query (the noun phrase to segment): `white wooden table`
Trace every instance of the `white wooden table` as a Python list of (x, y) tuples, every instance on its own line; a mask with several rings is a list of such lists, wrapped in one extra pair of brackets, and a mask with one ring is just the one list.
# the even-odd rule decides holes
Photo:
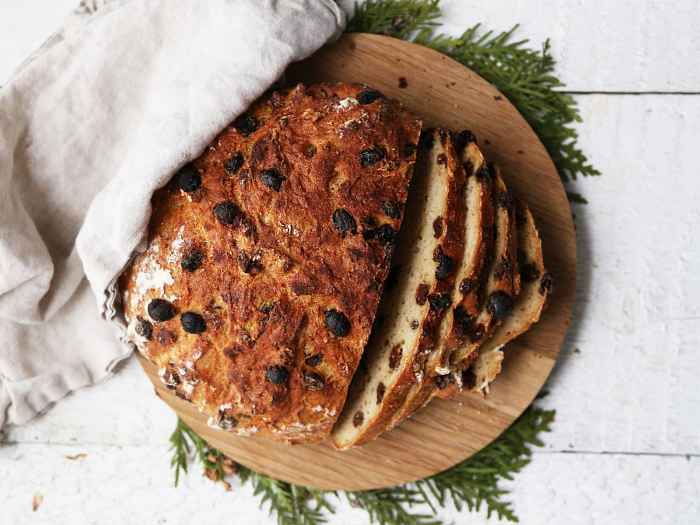
[[(584, 122), (580, 127), (581, 143), (604, 177), (578, 181), (573, 188), (586, 196), (591, 204), (575, 207), (579, 253), (579, 299), (574, 324), (548, 387), (550, 394), (543, 404), (558, 410), (554, 429), (531, 463), (509, 488), (522, 524), (700, 524), (700, 175), (697, 158), (700, 142), (700, 9), (699, 0), (542, 0), (535, 2), (507, 0), (444, 0), (446, 30), (454, 32), (481, 20), (489, 28), (506, 29), (520, 22), (520, 35), (537, 43), (550, 36), (562, 76), (580, 104)], [(26, 427), (11, 429), (0, 452), (0, 524), (156, 524), (272, 523), (248, 489), (236, 485), (230, 494), (194, 473), (173, 489), (167, 440), (176, 420), (156, 397), (134, 359), (107, 383), (78, 392)], [(6, 80), (15, 66), (55, 29), (76, 0), (0, 0), (0, 84)], [(334, 523), (353, 525), (366, 523), (364, 512), (341, 505)], [(488, 520), (447, 509), (442, 516), (453, 523), (476, 523)], [(32, 513), (32, 495), (43, 494), (43, 505)], [(67, 460), (66, 455), (87, 454), (79, 460)]]

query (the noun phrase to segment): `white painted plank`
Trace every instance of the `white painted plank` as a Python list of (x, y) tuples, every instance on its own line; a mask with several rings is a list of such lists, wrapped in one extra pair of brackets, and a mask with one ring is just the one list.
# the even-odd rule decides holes
[[(118, 523), (122, 525), (149, 523), (188, 524), (195, 522), (200, 525), (227, 523), (254, 525), (272, 523), (266, 512), (258, 510), (258, 500), (247, 487), (242, 488), (235, 482), (231, 493), (201, 477), (198, 467), (182, 480), (179, 488), (173, 488), (167, 447), (120, 447), (23, 445), (0, 448), (0, 493), (3, 497), (2, 523), (30, 523), (34, 525), (64, 523)], [(696, 458), (670, 457), (551, 454), (537, 454), (531, 464), (508, 486), (513, 492), (511, 498), (522, 523), (531, 524), (560, 523), (563, 517), (572, 525), (589, 525), (627, 523), (643, 525), (692, 525), (700, 521), (700, 461)], [(367, 521), (364, 511), (339, 503), (338, 513), (331, 522), (346, 525), (365, 525)], [(449, 508), (439, 514), (449, 523), (498, 523)], [(33, 494), (42, 494), (43, 502), (36, 512), (31, 511)], [(70, 461), (64, 456), (86, 452), (86, 458)]]
[[(700, 4), (695, 0), (591, 0), (585, 1), (540, 0), (534, 4), (530, 1), (496, 0), (485, 2), (478, 0), (443, 0), (445, 32), (458, 34), (465, 28), (478, 22), (496, 30), (507, 30), (517, 23), (522, 25), (519, 37), (528, 38), (537, 46), (548, 37), (552, 39), (554, 55), (559, 62), (559, 72), (570, 90), (596, 91), (700, 91), (700, 32), (696, 29), (700, 23)], [(5, 81), (12, 70), (56, 29), (70, 9), (77, 4), (77, 0), (18, 0), (0, 2), (0, 83)], [(354, 0), (342, 0), (341, 4), (347, 7), (354, 5)]]
[[(582, 145), (603, 173), (601, 178), (581, 181), (574, 186), (588, 198), (590, 205), (576, 207), (579, 256), (579, 303), (568, 352), (564, 355), (550, 384), (551, 395), (545, 403), (559, 410), (553, 436), (546, 441), (554, 449), (700, 453), (700, 389), (696, 388), (700, 369), (700, 302), (700, 247), (696, 231), (700, 225), (700, 185), (697, 178), (697, 152), (700, 133), (700, 98), (692, 96), (579, 96), (585, 124), (581, 127)], [(575, 346), (581, 353), (570, 352)]]
[[(517, 36), (522, 39), (528, 38), (536, 47), (550, 37), (553, 47), (553, 53), (559, 64), (559, 72), (569, 90), (586, 91), (700, 91), (700, 68), (697, 61), (700, 56), (700, 3), (696, 0), (588, 0), (584, 1), (542, 0), (490, 0), (442, 0), (444, 17), (441, 31), (457, 36), (466, 28), (480, 22), (487, 28), (499, 31), (508, 30), (517, 24), (522, 26)], [(353, 6), (353, 0), (342, 0), (344, 6)]]

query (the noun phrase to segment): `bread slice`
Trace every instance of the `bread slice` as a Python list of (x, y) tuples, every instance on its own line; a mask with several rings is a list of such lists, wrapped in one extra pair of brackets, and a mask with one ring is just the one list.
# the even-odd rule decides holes
[(485, 391), (501, 370), (501, 363), (503, 359), (503, 346), (525, 332), (539, 320), (552, 288), (552, 279), (545, 269), (543, 259), (541, 241), (531, 212), (524, 203), (517, 202), (518, 239), (518, 256), (522, 288), (512, 313), (494, 332), (490, 339), (479, 349), (476, 361), (472, 364), (470, 381), (475, 385), (471, 388), (476, 391)]
[(420, 408), (429, 398), (435, 386), (435, 379), (449, 373), (447, 338), (452, 331), (454, 323), (465, 315), (476, 318), (481, 306), (481, 282), (492, 246), (492, 236), (494, 217), (492, 190), (492, 181), (486, 168), (484, 158), (472, 134), (468, 132), (461, 132), (466, 144), (462, 151), (461, 158), (467, 180), (464, 197), (466, 208), (464, 225), (465, 247), (462, 263), (457, 271), (453, 296), (455, 306), (444, 318), (440, 325), (437, 344), (426, 360), (424, 370), (423, 381), (412, 386), (403, 405), (396, 413), (392, 421), (392, 426), (396, 425)]
[(450, 306), (455, 274), (463, 253), (464, 189), (464, 171), (458, 158), (452, 134), (445, 130), (436, 130), (425, 134), (428, 150), (420, 155), (410, 193), (404, 225), (401, 232), (394, 261), (398, 268), (396, 283), (385, 292), (371, 338), (363, 357), (363, 365), (354, 378), (346, 405), (332, 433), (333, 444), (340, 450), (367, 442), (387, 429), (395, 412), (412, 386), (422, 380), (424, 359), (434, 346), (440, 321)]
[(517, 233), (514, 200), (501, 177), (498, 168), (491, 164), (488, 168), (493, 181), (493, 199), (495, 210), (495, 216), (493, 232), (494, 246), (489, 263), (483, 304), (476, 317), (467, 315), (455, 317), (455, 322), (446, 341), (451, 372), (448, 377), (436, 378), (436, 388), (432, 394), (441, 397), (451, 397), (457, 390), (462, 388), (462, 373), (467, 370), (477, 356), (476, 351), (502, 321), (511, 313), (515, 299), (520, 291), (520, 276), (517, 264)]
[(174, 392), (210, 417), (210, 425), (241, 435), (257, 434), (284, 441), (305, 442), (326, 440), (340, 413), (353, 376), (370, 335), (401, 224), (422, 123), (398, 103), (365, 86), (345, 84), (315, 84), (266, 94), (212, 142), (199, 158), (182, 169), (169, 184), (154, 195), (147, 251), (137, 256), (121, 277), (127, 336), (149, 360), (159, 367), (162, 381)]

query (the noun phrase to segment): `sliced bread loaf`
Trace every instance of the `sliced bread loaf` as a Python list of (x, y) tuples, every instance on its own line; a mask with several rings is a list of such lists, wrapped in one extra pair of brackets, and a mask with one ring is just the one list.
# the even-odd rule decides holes
[(513, 311), (494, 332), (491, 338), (479, 349), (477, 358), (471, 366), (471, 377), (469, 382), (474, 384), (473, 390), (484, 391), (500, 372), (503, 358), (503, 346), (525, 332), (538, 321), (547, 301), (552, 285), (552, 278), (546, 271), (544, 266), (541, 241), (531, 212), (524, 203), (518, 202), (516, 212), (518, 227), (518, 257), (522, 287), (521, 293), (516, 302)]
[(517, 234), (514, 199), (501, 177), (498, 168), (490, 164), (488, 168), (493, 181), (493, 199), (495, 210), (493, 237), (494, 246), (488, 268), (483, 305), (476, 316), (465, 315), (456, 317), (447, 341), (451, 372), (448, 377), (436, 378), (436, 389), (433, 394), (442, 397), (451, 397), (462, 385), (462, 373), (467, 370), (477, 356), (476, 351), (495, 329), (512, 311), (515, 299), (520, 291), (520, 276), (517, 264)]
[(434, 346), (440, 321), (450, 306), (455, 274), (463, 253), (464, 189), (464, 174), (451, 133), (444, 129), (424, 133), (422, 143), (428, 150), (418, 156), (415, 175), (411, 186), (405, 219), (398, 241), (394, 262), (395, 282), (388, 286), (381, 301), (376, 322), (360, 368), (353, 381), (348, 399), (332, 434), (333, 443), (337, 448), (344, 449), (367, 442), (387, 429), (396, 410), (401, 406), (409, 389), (422, 379), (423, 359)]
[(427, 357), (424, 368), (423, 381), (414, 384), (409, 391), (403, 404), (392, 419), (392, 426), (396, 425), (420, 408), (429, 398), (435, 386), (435, 380), (442, 381), (450, 371), (447, 361), (449, 357), (447, 341), (455, 323), (462, 319), (465, 315), (476, 318), (481, 306), (482, 277), (492, 248), (492, 235), (494, 218), (492, 192), (492, 181), (486, 168), (484, 158), (472, 134), (468, 132), (458, 134), (465, 146), (462, 151), (461, 159), (467, 180), (464, 197), (466, 208), (465, 220), (463, 224), (465, 247), (462, 263), (457, 271), (453, 293), (454, 308), (445, 316), (440, 325), (436, 345)]

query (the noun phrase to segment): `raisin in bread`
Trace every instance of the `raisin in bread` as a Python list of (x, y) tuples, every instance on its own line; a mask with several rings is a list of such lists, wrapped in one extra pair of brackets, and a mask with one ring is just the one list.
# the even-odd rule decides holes
[(425, 358), (434, 346), (440, 321), (450, 305), (455, 273), (463, 253), (464, 189), (465, 179), (452, 134), (444, 129), (424, 133), (422, 144), (429, 150), (420, 152), (407, 206), (405, 222), (399, 240), (395, 257), (396, 281), (386, 291), (381, 303), (377, 322), (363, 359), (363, 366), (356, 375), (345, 407), (332, 434), (333, 442), (337, 448), (344, 449), (367, 442), (387, 429), (396, 410), (400, 407), (412, 385), (420, 382)]
[(494, 332), (490, 339), (478, 350), (478, 357), (471, 366), (471, 372), (474, 391), (485, 391), (500, 372), (503, 359), (503, 346), (525, 332), (538, 321), (545, 306), (552, 287), (552, 279), (545, 269), (543, 259), (541, 242), (532, 213), (524, 203), (518, 202), (515, 207), (518, 226), (518, 260), (522, 285), (522, 289), (512, 312)]
[(403, 405), (396, 413), (392, 422), (393, 427), (416, 411), (428, 401), (437, 381), (444, 381), (450, 371), (448, 364), (447, 340), (455, 322), (467, 315), (475, 318), (481, 306), (481, 284), (488, 257), (491, 251), (493, 223), (492, 181), (486, 168), (484, 158), (472, 134), (465, 131), (459, 134), (464, 145), (461, 155), (461, 159), (467, 180), (464, 197), (467, 211), (463, 225), (465, 247), (461, 265), (457, 269), (453, 299), (453, 307), (440, 324), (437, 343), (426, 360), (422, 381), (412, 386)]
[(121, 279), (128, 337), (149, 360), (159, 366), (163, 383), (210, 416), (211, 425), (243, 435), (257, 433), (290, 442), (317, 441), (327, 438), (344, 404), (349, 385), (367, 343), (401, 222), (422, 124), (397, 103), (362, 85), (321, 84), (268, 94), (218, 136), (199, 159), (181, 169), (168, 186), (154, 194), (147, 250), (135, 258)]
[(493, 331), (511, 312), (516, 298), (520, 291), (520, 276), (517, 264), (517, 233), (514, 198), (504, 183), (496, 166), (489, 164), (487, 168), (493, 184), (493, 200), (495, 211), (495, 217), (493, 227), (493, 248), (489, 263), (485, 285), (483, 305), (476, 316), (458, 316), (447, 339), (447, 346), (451, 371), (446, 378), (436, 379), (436, 388), (432, 394), (441, 397), (451, 397), (457, 390), (471, 385), (465, 385), (465, 373), (469, 372), (471, 364), (477, 356), (477, 350)]

